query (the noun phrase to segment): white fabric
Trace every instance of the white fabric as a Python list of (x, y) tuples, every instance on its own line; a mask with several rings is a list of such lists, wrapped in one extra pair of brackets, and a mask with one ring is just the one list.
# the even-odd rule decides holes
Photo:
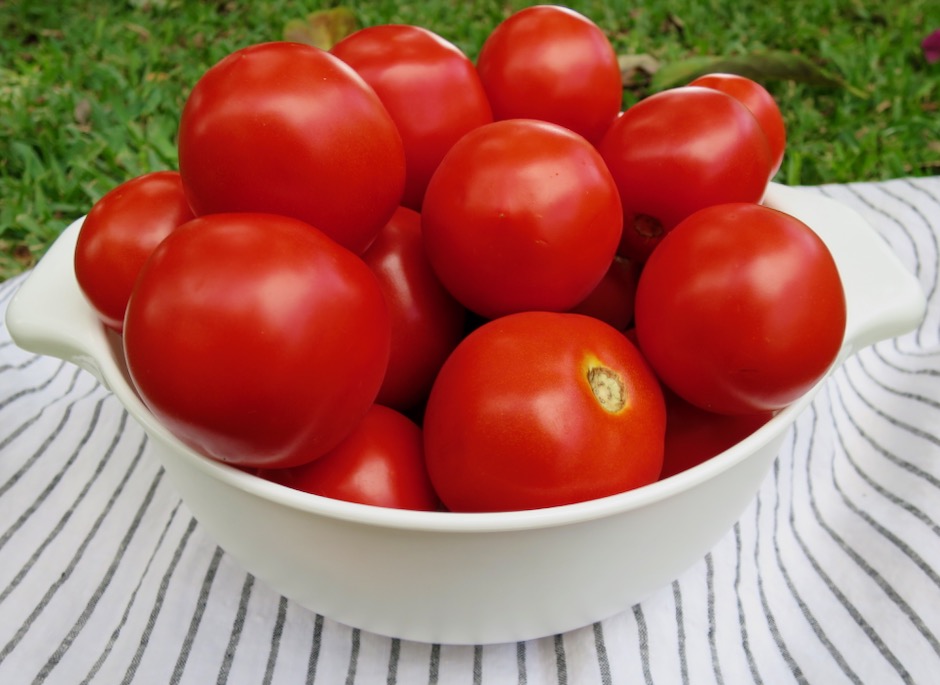
[[(469, 683), (495, 684), (744, 683), (933, 683), (940, 678), (940, 301), (937, 291), (940, 227), (940, 177), (813, 188), (861, 211), (921, 281), (930, 303), (926, 320), (917, 332), (863, 350), (839, 369), (790, 433), (761, 491), (731, 531), (698, 563), (646, 601), (606, 621), (561, 635), (517, 644), (464, 647), (421, 644), (375, 636), (303, 610), (254, 580), (210, 540), (166, 481), (141, 430), (91, 376), (70, 365), (19, 350), (0, 327), (0, 683), (122, 684)], [(21, 280), (0, 283), (0, 314)]]

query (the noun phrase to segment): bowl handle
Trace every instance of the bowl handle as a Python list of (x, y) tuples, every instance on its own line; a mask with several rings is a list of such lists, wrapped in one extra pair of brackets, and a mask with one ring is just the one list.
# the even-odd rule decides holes
[(84, 296), (76, 280), (73, 261), (75, 245), (84, 216), (68, 226), (50, 248), (19, 288), (8, 305), (5, 321), (13, 341), (22, 348), (35, 353), (59, 358), (76, 364), (92, 373), (99, 381), (104, 382), (97, 360), (107, 357), (109, 351), (107, 337), (103, 326)]
[(919, 281), (910, 273), (887, 243), (859, 213), (835, 200), (803, 189), (771, 184), (764, 201), (767, 206), (779, 208), (810, 226), (826, 243), (834, 257), (842, 279), (847, 301), (847, 321), (842, 358), (879, 341), (892, 338), (912, 330), (920, 324), (926, 314), (926, 299)]

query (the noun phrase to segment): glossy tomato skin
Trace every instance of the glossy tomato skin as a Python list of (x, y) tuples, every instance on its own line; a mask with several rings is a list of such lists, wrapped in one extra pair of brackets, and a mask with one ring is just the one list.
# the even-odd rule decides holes
[(158, 243), (177, 227), (195, 217), (185, 197), (179, 173), (172, 171), (158, 171), (139, 176), (122, 183), (108, 192), (95, 203), (83, 221), (75, 247), (74, 267), (78, 284), (103, 323), (117, 332), (121, 332), (128, 299), (140, 269)]
[(493, 320), (469, 334), (444, 364), (431, 392), (424, 418), (425, 452), (432, 483), (445, 506), (454, 511), (500, 511), (533, 509), (577, 502), (621, 492), (655, 481), (661, 471), (665, 422), (665, 408), (660, 385), (638, 350), (621, 332), (592, 317), (569, 313), (523, 312)]
[(331, 48), (332, 53), (354, 68), (377, 93), (395, 122), (402, 137), (406, 158), (406, 182), (401, 204), (420, 211), (427, 183), (443, 156), (457, 140), (472, 129), (492, 121), (491, 108), (473, 63), (459, 48), (428, 29), (412, 25), (388, 24), (364, 28), (347, 37)]
[(463, 336), (466, 310), (440, 283), (426, 255), (421, 228), (421, 217), (416, 211), (401, 206), (361, 257), (376, 276), (388, 303), (391, 320), (391, 347), (388, 369), (376, 400), (380, 404), (403, 411), (411, 410), (424, 402), (439, 368)]
[(352, 251), (360, 254), (399, 205), (405, 183), (405, 154), (396, 125), (373, 89), (349, 66), (330, 53), (311, 46), (294, 43), (274, 42), (249, 46), (231, 54), (205, 72), (193, 88), (182, 111), (179, 130), (179, 165), (188, 199), (197, 215), (225, 212), (256, 212), (280, 214), (306, 221)]
[(615, 256), (607, 272), (601, 281), (587, 297), (570, 311), (595, 317), (622, 331), (626, 331), (633, 324), (634, 303), (639, 271), (634, 263), (620, 256)]
[(681, 223), (662, 242), (645, 265), (638, 286), (635, 311), (636, 333), (642, 350), (664, 384), (692, 404), (717, 413), (740, 414), (781, 409), (811, 388), (834, 362), (843, 342), (846, 318), (845, 298), (838, 270), (826, 245), (809, 227), (790, 215), (761, 205), (734, 203), (702, 209)]
[(561, 126), (541, 121), (518, 119), (495, 122), (478, 128), (464, 136), (445, 157), (429, 183), (422, 214), (422, 227), (429, 259), (440, 280), (461, 304), (487, 319), (530, 309), (565, 311), (584, 299), (604, 276), (618, 247), (622, 223), (622, 213), (616, 185), (599, 154), (584, 138)]
[(731, 202), (759, 202), (763, 197), (770, 177), (771, 155), (767, 139), (753, 114), (734, 97), (710, 88), (687, 86), (659, 92), (646, 98), (627, 109), (610, 128), (598, 147), (618, 185), (624, 212), (624, 227), (620, 253), (638, 263), (645, 261), (665, 235), (685, 217), (707, 206)]
[(477, 67), (496, 119), (531, 118), (553, 122), (569, 128), (596, 144), (620, 111), (623, 95), (621, 74), (615, 51), (603, 31), (587, 17), (567, 8), (549, 4), (520, 9), (498, 25), (485, 40), (477, 60)]
[(753, 433), (773, 418), (774, 411), (762, 411), (738, 415), (718, 414), (703, 409), (686, 401), (666, 388), (664, 392), (667, 414), (663, 466), (660, 478), (663, 479), (682, 472), (700, 464), (722, 453)]
[(373, 405), (342, 442), (325, 455), (309, 463), (286, 469), (267, 469), (259, 473), (261, 477), (298, 490), (330, 498), (376, 506), (411, 510), (434, 511), (440, 508), (439, 501), (429, 479), (424, 459), (422, 428), (401, 413), (380, 405)]
[(706, 87), (721, 91), (737, 99), (749, 109), (758, 121), (767, 138), (771, 154), (771, 168), (770, 177), (774, 176), (781, 166), (786, 146), (786, 127), (782, 113), (774, 98), (763, 85), (745, 76), (727, 73), (711, 73), (694, 79), (689, 85)]
[(377, 394), (388, 360), (390, 332), (387, 305), (374, 276), (360, 259), (311, 226), (289, 217), (258, 214), (217, 214), (195, 219), (178, 228), (157, 247), (144, 267), (130, 299), (125, 320), (124, 349), (130, 377), (145, 403), (162, 423), (181, 440), (206, 455), (242, 467), (286, 467), (315, 459), (333, 448), (363, 416)]

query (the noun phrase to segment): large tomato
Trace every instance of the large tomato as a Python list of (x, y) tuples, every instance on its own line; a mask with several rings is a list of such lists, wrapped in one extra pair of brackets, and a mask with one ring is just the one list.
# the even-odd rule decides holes
[(784, 156), (786, 145), (786, 129), (783, 116), (774, 98), (762, 84), (744, 76), (727, 73), (712, 73), (694, 79), (689, 85), (706, 87), (724, 92), (742, 102), (752, 113), (758, 121), (767, 138), (771, 154), (771, 178), (779, 170)]
[(331, 52), (353, 67), (375, 90), (393, 118), (403, 139), (407, 173), (402, 205), (420, 210), (427, 183), (445, 153), (465, 133), (492, 120), (491, 109), (474, 65), (460, 49), (431, 31), (417, 26), (396, 24), (367, 27), (350, 35), (331, 48)]
[(439, 502), (427, 473), (424, 459), (423, 438), (421, 428), (405, 416), (389, 408), (379, 405), (373, 405), (362, 420), (341, 443), (325, 455), (311, 462), (290, 468), (261, 470), (259, 476), (291, 488), (318, 495), (363, 504), (403, 509), (432, 511), (439, 509)]
[(402, 141), (394, 122), (373, 89), (348, 65), (328, 52), (303, 44), (276, 42), (251, 46), (234, 52), (206, 71), (191, 91), (182, 112), (179, 129), (179, 166), (187, 196), (197, 215), (225, 212), (263, 212), (290, 216), (308, 222), (354, 252), (362, 252), (399, 205), (405, 182), (405, 159)]
[(771, 155), (767, 139), (753, 114), (739, 101), (727, 94), (710, 88), (688, 86), (660, 92), (644, 99), (627, 109), (610, 128), (599, 148), (618, 186), (623, 206), (624, 218), (621, 254), (639, 263), (646, 259), (666, 233), (689, 214), (711, 205), (730, 202), (760, 202), (770, 178)]
[(636, 333), (643, 352), (663, 382), (687, 401), (713, 412), (737, 414), (780, 409), (805, 392), (825, 374), (841, 349), (846, 321), (846, 304), (841, 279), (830, 251), (813, 230), (793, 216), (761, 205), (734, 202), (697, 211), (669, 233), (649, 259), (640, 275), (635, 306)]
[(432, 389), (424, 418), (425, 452), (431, 479), (444, 505), (454, 511), (494, 511), (531, 509), (572, 503), (622, 492), (655, 481), (661, 471), (666, 413), (660, 385), (638, 350), (621, 332), (592, 317), (572, 313), (522, 312), (488, 322), (467, 336), (446, 361)]
[(247, 467), (284, 467), (310, 461), (331, 449), (358, 423), (375, 398), (384, 375), (389, 353), (390, 327), (386, 302), (374, 276), (362, 260), (312, 227), (296, 219), (265, 214), (216, 214), (188, 221), (162, 241), (143, 268), (128, 304), (124, 333), (124, 348), (130, 377), (143, 400), (163, 424), (185, 442), (212, 458)]
[(615, 51), (603, 31), (587, 17), (567, 8), (551, 5), (539, 5), (517, 11), (497, 26), (485, 40), (477, 60), (477, 68), (497, 119), (532, 118), (553, 122), (571, 129), (595, 143), (599, 141), (621, 109), (623, 93), (621, 73)]
[(466, 310), (442, 285), (432, 269), (424, 248), (420, 214), (402, 206), (393, 216), (362, 256), (377, 278), (388, 303), (391, 319), (391, 348), (388, 369), (376, 402), (403, 411), (413, 409), (425, 400), (438, 370), (463, 335)]
[(430, 180), (422, 213), (422, 223), (429, 260), (445, 287), (468, 308), (487, 318), (530, 309), (564, 311), (582, 301), (603, 278), (617, 249), (621, 231), (622, 213), (616, 185), (599, 154), (584, 137), (555, 124), (533, 120), (517, 119), (491, 123), (469, 132), (450, 150)]
[(140, 269), (158, 243), (175, 228), (194, 217), (184, 194), (179, 174), (173, 171), (161, 171), (145, 174), (122, 183), (108, 192), (95, 203), (82, 223), (75, 249), (74, 262), (75, 274), (80, 287), (104, 324), (118, 332), (122, 331), (127, 302)]

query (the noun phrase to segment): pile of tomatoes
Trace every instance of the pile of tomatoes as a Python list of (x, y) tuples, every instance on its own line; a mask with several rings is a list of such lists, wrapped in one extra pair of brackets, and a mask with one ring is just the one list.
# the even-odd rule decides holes
[(535, 6), (514, 13), (492, 30), (474, 63), (454, 45), (420, 26), (388, 25), (361, 29), (328, 50), (287, 42), (260, 43), (234, 52), (209, 69), (194, 86), (179, 119), (179, 171), (158, 171), (121, 183), (92, 207), (81, 228), (75, 254), (76, 279), (104, 324), (121, 335), (128, 372), (143, 402), (177, 437), (201, 453), (285, 485), (330, 497), (389, 507), (476, 512), (529, 509), (593, 499), (645, 485), (720, 452), (749, 433), (812, 386), (835, 360), (845, 329), (845, 299), (833, 258), (814, 232), (793, 217), (759, 204), (784, 155), (785, 135), (781, 113), (764, 87), (744, 77), (716, 74), (649, 97), (621, 112), (622, 86), (616, 54), (603, 32), (590, 19), (560, 6)]

